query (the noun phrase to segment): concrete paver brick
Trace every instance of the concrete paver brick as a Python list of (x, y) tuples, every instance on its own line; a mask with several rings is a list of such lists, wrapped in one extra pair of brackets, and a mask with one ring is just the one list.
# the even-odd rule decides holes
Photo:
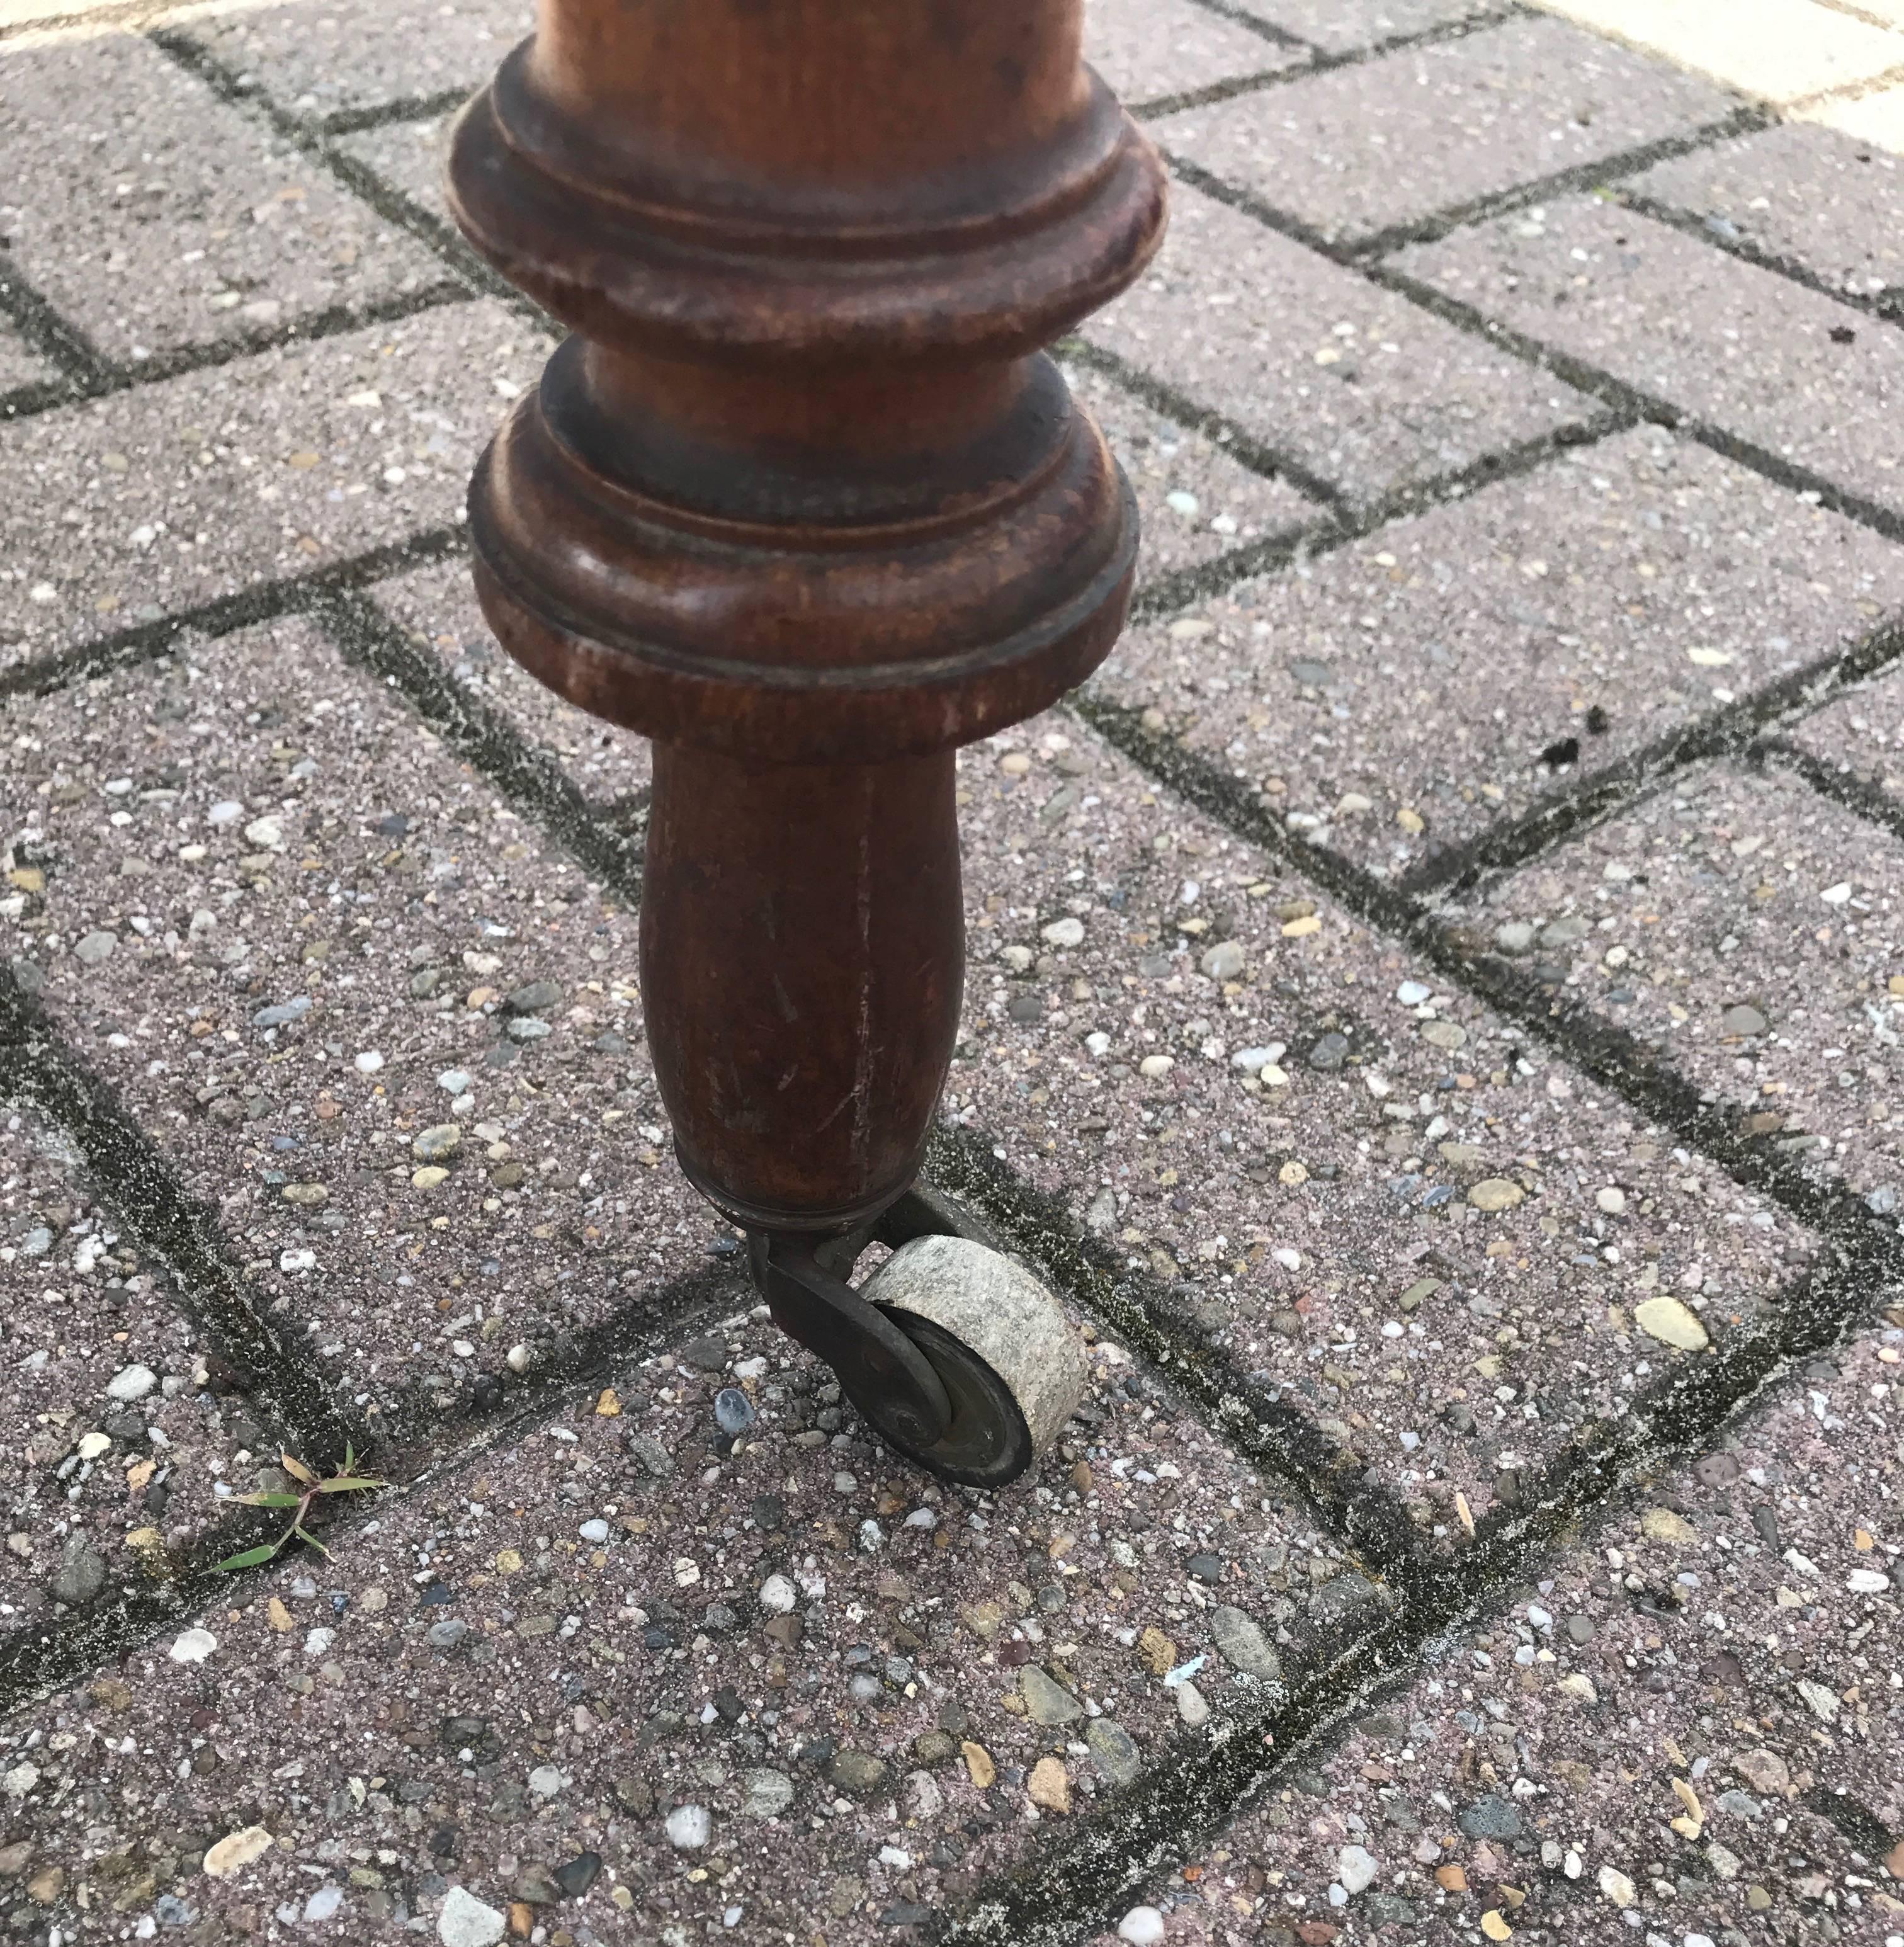
[(0, 321), (0, 393), (54, 379), (57, 371), (33, 349), (10, 322)]
[(1788, 123), (1665, 163), (1624, 181), (1621, 188), (1696, 216), (1720, 240), (1746, 244), (1774, 258), (1801, 266), (1834, 288), (1867, 297), (1904, 283), (1904, 178), (1896, 160), (1870, 144), (1810, 123)]
[(381, 180), (426, 212), (447, 224), (450, 222), (444, 184), (447, 138), (454, 118), (441, 115), (414, 121), (401, 121), (336, 139), (336, 150), (370, 169)]
[(1488, 10), (1472, 0), (1253, 0), (1249, 10), (1255, 16), (1314, 43), (1326, 53), (1337, 55), (1355, 53), (1401, 38), (1425, 33)]
[(391, 102), (473, 88), (487, 81), (506, 53), (533, 30), (533, 9), (522, 0), (387, 0), (371, 9), (345, 9), (335, 0), (293, 0), (293, 4), (259, 8), (214, 7), (176, 18), (172, 26), (282, 108), (309, 119), (373, 110)]
[(128, 670), (80, 691), (8, 704), (20, 853), (45, 862), (46, 884), (11, 926), (11, 949), (40, 969), (44, 1003), (60, 1033), (105, 1076), (193, 1195), (217, 1209), (269, 1313), (303, 1341), (348, 1412), (416, 1423), (512, 1381), (506, 1354), (539, 1365), (615, 1315), (636, 1319), (669, 1280), (737, 1262), (708, 1255), (726, 1229), (662, 1163), (667, 1137), (640, 1029), (635, 925), (369, 676), (348, 668), (311, 623), (299, 621), (191, 648), (163, 670)]
[(1904, 672), (1892, 671), (1842, 696), (1822, 710), (1776, 732), (1779, 741), (1791, 743), (1831, 769), (1845, 772), (1904, 806)]
[(235, 1453), (259, 1445), (258, 1461), (273, 1460), (242, 1400), (209, 1373), (199, 1338), (178, 1305), (169, 1273), (150, 1259), (118, 1209), (98, 1193), (64, 1132), (0, 1097), (0, 1305), (8, 1322), (4, 1407), (13, 1432), (0, 1476), (8, 1536), (0, 1559), (0, 1636), (54, 1622), (61, 1610), (82, 1611), (107, 1586), (144, 1576), (144, 1549), (184, 1545), (217, 1517), (237, 1475)]
[(1286, 46), (1187, 0), (1087, 0), (1084, 56), (1122, 100), (1135, 104), (1306, 63), (1309, 57), (1301, 48)]
[(1246, 582), (1175, 619), (1129, 631), (1097, 680), (1101, 692), (1128, 706), (1156, 710), (1187, 744), (1252, 782), (1291, 828), (1385, 876), (1407, 873), (1761, 684), (1866, 634), (1904, 601), (1904, 549), (1663, 429), (1644, 426), (1379, 531), (1288, 574)]
[(1897, 156), (1904, 155), (1904, 87), (1894, 86), (1865, 94), (1833, 98), (1810, 105), (1801, 112), (1804, 119), (1834, 129)]
[(1179, 183), (1173, 190), (1171, 226), (1159, 258), (1139, 285), (1085, 327), (1085, 336), (1181, 391), (1364, 502), (1468, 466), (1487, 452), (1591, 416), (1593, 406), (1562, 382), (1502, 355), (1223, 204)]
[(1707, 74), (1756, 98), (1779, 105), (1870, 81), (1904, 62), (1904, 36), (1859, 19), (1850, 12), (1799, 0), (1686, 0), (1662, 7), (1648, 0), (1540, 0), (1540, 4), (1584, 25)]
[(0, 137), (10, 161), (4, 211), (10, 252), (45, 298), (110, 358), (123, 361), (280, 327), (329, 307), (385, 301), (442, 281), (444, 267), (420, 243), (388, 225), (285, 141), (215, 97), (141, 36), (104, 34), (19, 51), (0, 61)]
[[(1465, 1940), (1491, 1909), (1517, 1935), (1598, 1942), (1642, 1931), (1673, 1940), (1801, 1938), (1828, 1918), (1838, 1939), (1884, 1940), (1904, 1920), (1881, 1837), (1904, 1823), (1894, 1754), (1904, 1708), (1890, 1683), (1900, 1639), (1895, 1449), (1904, 1424), (1904, 1332), (1891, 1325), (1806, 1369), (1744, 1423), (1651, 1486), (1509, 1596), (1505, 1613), (1433, 1642), (1419, 1680), (1363, 1717), (1347, 1738), (1237, 1824), (1171, 1903), (1171, 1939), (1221, 1941), (1230, 1914), (1254, 1912), (1266, 1946), (1293, 1947), (1296, 1922), (1339, 1926), (1342, 1940), (1417, 1932)], [(1345, 1846), (1370, 1853), (1375, 1871), (1344, 1901)]]
[(1136, 491), (1141, 526), (1137, 583), (1140, 590), (1159, 577), (1207, 564), (1234, 548), (1315, 521), (1322, 512), (1285, 479), (1266, 478), (1231, 457), (1220, 440), (1169, 419), (1101, 375), (1073, 365), (1065, 374), (1075, 395), (1097, 421)]
[(546, 339), (500, 305), (487, 302), (454, 305), (330, 339), (299, 344), (0, 427), (0, 466), (16, 488), (0, 510), (0, 548), (13, 568), (0, 587), (0, 666), (88, 640), (281, 576), (302, 574), (457, 518), (470, 469), (503, 409), (499, 392), (531, 383), (549, 348)]
[(1768, 1305), (1810, 1248), (1806, 1234), (1469, 999), (1435, 979), (1296, 875), (1156, 795), (1124, 761), (1062, 720), (1045, 720), (972, 750), (961, 768), (971, 964), (964, 1035), (944, 1111), (993, 1141), (1012, 1168), (1153, 1280), (1245, 1371), (1373, 1466), (1449, 1548), (1465, 1539), (1455, 1494), (1478, 1516), (1584, 1422), (1617, 1416), (1636, 1364), (1677, 1356), (1634, 1336), (1630, 1308), (1643, 1292), (1675, 1293), (1701, 1310), (1716, 1341)]
[[(293, 1559), (205, 1614), (218, 1647), (203, 1664), (179, 1670), (156, 1643), (113, 1676), (14, 1719), (1, 1749), (36, 1728), (36, 1776), (13, 1817), (39, 1861), (62, 1860), (99, 1816), (60, 1788), (70, 1766), (110, 1785), (114, 1848), (142, 1834), (138, 1802), (161, 1788), (170, 1808), (164, 1840), (144, 1848), (140, 1906), (166, 1889), (191, 1902), (206, 1938), (333, 1880), (359, 1927), (433, 1914), (454, 1881), (499, 1910), (517, 1896), (561, 1914), (549, 1876), (588, 1853), (601, 1877), (568, 1912), (613, 1939), (649, 1937), (657, 1924), (860, 1943), (889, 1937), (895, 1908), (935, 1908), (1036, 1846), (1067, 1814), (1030, 1803), (1026, 1774), (1054, 1760), (1076, 1816), (1180, 1728), (1162, 1664), (1207, 1652), (1215, 1602), (1253, 1605), (1270, 1636), (1306, 1605), (1307, 1564), (1329, 1548), (1109, 1341), (1097, 1342), (1086, 1413), (1040, 1479), (986, 1498), (933, 1483), (868, 1441), (825, 1372), (757, 1314), (741, 1314), (571, 1402), (549, 1423), (441, 1472), (331, 1537), (330, 1560)], [(220, 1881), (200, 1870), (208, 1847), (233, 1827), (237, 1781), (267, 1775), (277, 1843), (249, 1871)], [(711, 1405), (718, 1388), (741, 1391), (754, 1421), (738, 1441), (717, 1429)], [(1251, 1692), (1212, 1654), (1197, 1673), (1215, 1709)], [(1098, 1766), (1106, 1719), (1125, 1732), (1116, 1775)], [(296, 1726), (302, 1764), (286, 1780), (280, 1755), (286, 1723)]]
[(1737, 105), (1726, 91), (1559, 21), (1535, 16), (1294, 82), (1265, 94), (1243, 95), (1163, 118), (1152, 132), (1166, 149), (1309, 224), (1332, 241), (1354, 241), (1410, 220), (1718, 121)]
[(1697, 767), (1656, 795), (1497, 886), (1469, 913), (1476, 926), (1533, 928), (1524, 949), (1564, 994), (1652, 1042), (1671, 1066), (1736, 1111), (1740, 1132), (1892, 1209), (1904, 1180), (1904, 1107), (1894, 1099), (1895, 1045), (1904, 1017), (1904, 849), (1896, 838), (1777, 772), (1758, 776), (1716, 766)]
[(647, 787), (652, 772), (647, 740), (587, 714), (536, 680), (507, 655), (490, 631), (475, 598), (469, 562), (460, 559), (421, 568), (376, 586), (373, 599), (413, 638), (439, 658), (454, 678), (498, 709), (528, 740), (553, 754), (577, 788), (592, 802), (605, 806)]
[(1590, 198), (1574, 198), (1514, 215), (1400, 253), (1392, 262), (1466, 302), (1788, 461), (1894, 509), (1904, 508), (1904, 481), (1889, 429), (1890, 401), (1904, 381), (1904, 332), (1847, 317), (1842, 305), (1637, 214)]

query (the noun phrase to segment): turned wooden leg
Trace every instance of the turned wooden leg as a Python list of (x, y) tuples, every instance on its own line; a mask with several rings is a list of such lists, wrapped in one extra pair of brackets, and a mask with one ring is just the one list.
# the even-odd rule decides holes
[[(964, 1478), (1023, 1467), (1053, 1404), (1038, 1401), (1002, 1447), (953, 1422), (994, 1410), (931, 1333), (968, 1333), (894, 1271), (874, 1305), (844, 1283), (853, 1246), (908, 1195), (952, 1051), (963, 957), (952, 751), (1048, 705), (1097, 664), (1122, 624), (1137, 537), (1129, 490), (1042, 347), (1131, 280), (1159, 240), (1163, 190), (1156, 156), (1079, 57), (1079, 0), (543, 0), (537, 28), (460, 119), (450, 172), (455, 213), (478, 249), (573, 330), (483, 459), (471, 489), (471, 530), (485, 612), (511, 654), (578, 705), (654, 739), (655, 779), (642, 930), (644, 1001), (658, 1079), (689, 1178), (751, 1234), (757, 1273), (782, 1323), (826, 1357), (894, 1444)], [(942, 1283), (974, 1240), (927, 1237)]]

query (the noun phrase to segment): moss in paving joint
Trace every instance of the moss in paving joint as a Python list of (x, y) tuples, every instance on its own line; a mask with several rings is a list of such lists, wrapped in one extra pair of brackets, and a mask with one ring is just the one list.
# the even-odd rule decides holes
[(1358, 239), (1347, 247), (1351, 258), (1374, 259), (1412, 244), (1439, 241), (1454, 231), (1583, 191), (1601, 192), (1617, 179), (1771, 127), (1777, 119), (1768, 110), (1744, 105), (1719, 120), (1680, 134), (1658, 138), (1621, 152), (1478, 197)]

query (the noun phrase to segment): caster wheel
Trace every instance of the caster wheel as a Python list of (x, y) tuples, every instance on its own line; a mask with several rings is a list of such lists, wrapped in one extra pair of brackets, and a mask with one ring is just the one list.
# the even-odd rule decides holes
[(1016, 1261), (966, 1237), (932, 1234), (904, 1244), (859, 1289), (860, 1295), (882, 1310), (924, 1354), (940, 1377), (952, 1407), (952, 1420), (940, 1438), (924, 1448), (886, 1424), (879, 1401), (848, 1392), (856, 1407), (890, 1444), (940, 1478), (974, 1487), (996, 1488), (1019, 1478), (1054, 1442), (1085, 1394), (1088, 1373), (1082, 1341), (1051, 1292)]

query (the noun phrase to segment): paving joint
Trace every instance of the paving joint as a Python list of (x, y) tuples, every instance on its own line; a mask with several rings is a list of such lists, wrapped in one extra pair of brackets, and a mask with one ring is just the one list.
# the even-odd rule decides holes
[(1359, 1632), (1331, 1658), (1294, 1669), (1286, 1703), (1268, 1695), (1258, 1710), (1224, 1717), (1205, 1744), (1181, 1739), (1157, 1765), (1073, 1825), (1032, 1863), (980, 1890), (943, 1931), (944, 1947), (1064, 1947), (1101, 1924), (1108, 1925), (1172, 1864), (1195, 1855), (1266, 1793), (1327, 1750), (1358, 1714), (1410, 1682), (1439, 1641), (1490, 1608), (1587, 1524), (1598, 1525), (1673, 1462), (1693, 1455), (1789, 1377), (1797, 1364), (1838, 1345), (1896, 1283), (1896, 1264), (1852, 1254), (1825, 1275), (1800, 1280), (1779, 1308), (1780, 1323), (1674, 1367), (1644, 1391), (1621, 1420), (1600, 1426), (1592, 1442), (1571, 1441), (1540, 1470), (1522, 1505), (1478, 1524), (1472, 1543), (1410, 1583), (1398, 1611)]
[(639, 840), (601, 822), (553, 756), (529, 744), (502, 712), (455, 680), (432, 651), (416, 645), (406, 630), (376, 604), (360, 585), (318, 603), (313, 611), (348, 661), (390, 683), (413, 710), (513, 804), (526, 813), (590, 874), (633, 911), (641, 901), (642, 859)]
[(1081, 720), (1167, 788), (1245, 841), (1287, 862), (1367, 923), (1411, 947), (1435, 969), (1632, 1106), (1797, 1218), (1848, 1249), (1880, 1249), (1904, 1255), (1904, 1241), (1849, 1190), (1833, 1190), (1738, 1133), (1732, 1111), (1674, 1071), (1635, 1035), (1604, 1020), (1462, 936), (1435, 913), (1330, 850), (1293, 840), (1251, 785), (1223, 771), (1203, 756), (1142, 728), (1140, 711), (1087, 692), (1070, 704)]
[(1531, 336), (1505, 326), (1485, 312), (1385, 262), (1372, 261), (1353, 248), (1336, 243), (1311, 224), (1167, 150), (1165, 157), (1174, 175), (1190, 186), (1386, 289), (1463, 333), (1539, 369), (1636, 421), (1656, 423), (1680, 432), (1779, 485), (1806, 497), (1893, 541), (1904, 541), (1904, 517), (1878, 502), (1707, 421)]
[(1112, 1246), (1079, 1233), (1056, 1200), (1038, 1193), (995, 1158), (983, 1131), (941, 1127), (936, 1133), (927, 1169), (936, 1184), (976, 1206), (996, 1230), (1081, 1309), (1104, 1323), (1197, 1408), (1198, 1416), (1240, 1456), (1288, 1481), (1308, 1499), (1323, 1527), (1382, 1580), (1406, 1583), (1421, 1552), (1415, 1524), (1391, 1487), (1370, 1475), (1369, 1463), (1325, 1433), (1309, 1415), (1267, 1392), (1216, 1348), (1153, 1277), (1128, 1267)]
[[(25, 345), (60, 370), (60, 379), (19, 388), (8, 397), (10, 401), (23, 394), (50, 390), (63, 397), (99, 382), (110, 368), (87, 335), (64, 317), (9, 259), (0, 278), (0, 314), (10, 321)], [(14, 416), (10, 404), (7, 416)]]
[[(1272, 44), (1311, 55), (1308, 65), (1271, 70), (1260, 79), (1262, 85), (1271, 86), (1342, 69), (1367, 64), (1395, 54), (1455, 40), (1515, 20), (1540, 18), (1538, 9), (1522, 5), (1478, 5), (1470, 12), (1416, 30), (1393, 35), (1355, 47), (1333, 51), (1314, 42), (1255, 15), (1232, 0), (1191, 0), (1203, 11), (1259, 36)], [(1164, 112), (1150, 107), (1147, 113)]]
[(1470, 335), (1508, 352), (1636, 419), (1681, 432), (1772, 482), (1844, 516), (1893, 541), (1904, 541), (1904, 515), (1820, 474), (1686, 411), (1559, 348), (1488, 318), (1484, 313), (1388, 265), (1364, 266), (1371, 280)]
[(0, 703), (11, 696), (45, 696), (86, 679), (156, 661), (189, 639), (214, 639), (249, 626), (308, 611), (329, 597), (383, 580), (403, 570), (456, 557), (466, 550), (467, 536), (460, 524), (426, 529), (326, 566), (272, 580), (263, 581), (147, 622), (135, 624), (83, 643), (27, 658), (0, 670)]
[(1178, 388), (1158, 379), (1119, 355), (1085, 339), (1073, 339), (1060, 347), (1060, 356), (1113, 382), (1126, 392), (1187, 429), (1203, 435), (1243, 466), (1266, 479), (1283, 481), (1324, 508), (1340, 508), (1348, 505), (1345, 490), (1313, 472), (1297, 457), (1273, 447), (1214, 409), (1205, 407)]
[[(569, 1410), (581, 1408), (602, 1386), (667, 1346), (714, 1326), (751, 1305), (753, 1292), (738, 1292), (730, 1273), (711, 1271), (674, 1280), (661, 1288), (648, 1316), (614, 1315), (584, 1335), (570, 1359), (552, 1362), (512, 1384), (511, 1404), (491, 1413), (458, 1415), (429, 1446), (426, 1464), (405, 1469), (406, 1450), (358, 1442), (358, 1460), (377, 1469), (395, 1466), (390, 1486), (325, 1508), (333, 1518), (320, 1531), (324, 1539), (345, 1543), (353, 1533), (494, 1446), (512, 1445)], [(103, 1667), (112, 1667), (163, 1630), (180, 1626), (262, 1583), (273, 1571), (270, 1564), (211, 1577), (215, 1563), (274, 1537), (282, 1524), (260, 1512), (234, 1510), (196, 1535), (188, 1552), (150, 1556), (144, 1581), (117, 1585), (103, 1601), (48, 1626), (29, 1626), (0, 1639), (0, 1719)], [(0, 1097), (4, 1097), (4, 1050), (0, 1050)], [(284, 1559), (306, 1552), (293, 1543)]]
[(146, 38), (163, 54), (228, 104), (260, 119), (390, 224), (417, 239), (439, 257), (452, 273), (482, 295), (494, 298), (544, 330), (550, 323), (543, 310), (496, 274), (447, 225), (387, 186), (374, 172), (335, 146), (320, 125), (283, 108), (263, 88), (248, 85), (224, 63), (184, 33), (163, 26), (149, 29)]
[(301, 1452), (327, 1460), (341, 1457), (346, 1441), (361, 1437), (306, 1360), (288, 1350), (279, 1332), (246, 1295), (243, 1273), (215, 1215), (192, 1196), (106, 1083), (74, 1050), (56, 1037), (17, 961), (0, 967), (0, 1039), (12, 1054), (8, 1078), (17, 1100), (64, 1131), (82, 1153), (102, 1196), (147, 1252), (169, 1270), (172, 1302), (214, 1354), (237, 1375), (240, 1388)]
[(1312, 65), (1295, 67), (1271, 69), (1229, 77), (1198, 88), (1124, 104), (1131, 117), (1140, 122), (1156, 119), (1190, 109), (1213, 105), (1262, 90), (1280, 82), (1311, 75), (1315, 71)]
[(317, 125), (324, 136), (335, 138), (361, 133), (406, 122), (431, 119), (460, 109), (472, 97), (472, 89), (457, 86), (427, 93), (417, 93), (397, 98), (371, 106), (336, 110), (323, 117)]
[(1378, 258), (1409, 245), (1439, 241), (1455, 231), (1571, 194), (1602, 188), (1622, 178), (1775, 125), (1777, 119), (1761, 107), (1744, 104), (1729, 116), (1688, 132), (1664, 137), (1526, 182), (1494, 191), (1356, 239), (1345, 246), (1348, 262)]
[(395, 323), (444, 307), (475, 301), (479, 294), (460, 280), (441, 280), (414, 291), (363, 304), (339, 304), (292, 320), (280, 326), (251, 330), (132, 362), (114, 362), (96, 358), (91, 370), (59, 381), (33, 383), (0, 398), (0, 417), (20, 421), (51, 410), (78, 405), (221, 367), (296, 344), (313, 342), (375, 325)]
[(1200, 11), (1241, 28), (1271, 44), (1293, 51), (1320, 54), (1320, 48), (1305, 38), (1254, 14), (1232, 0), (1190, 0)]
[(1299, 560), (1312, 560), (1375, 534), (1389, 525), (1454, 502), (1488, 486), (1536, 472), (1562, 452), (1587, 448), (1629, 429), (1636, 423), (1625, 413), (1607, 410), (1485, 453), (1464, 466), (1419, 482), (1409, 482), (1358, 511), (1345, 506), (1314, 522), (1284, 528), (1207, 562), (1158, 577), (1141, 587), (1132, 605), (1131, 620), (1140, 623), (1160, 618), (1225, 593), (1243, 581)]
[(1831, 765), (1813, 752), (1781, 736), (1759, 739), (1743, 754), (1746, 761), (1760, 771), (1775, 768), (1797, 777), (1814, 793), (1900, 840), (1904, 840), (1904, 809), (1891, 794), (1850, 769)]
[(1524, 811), (1429, 858), (1393, 884), (1403, 896), (1423, 899), (1466, 890), (1485, 878), (1517, 868), (1558, 845), (1620, 814), (1692, 764), (1713, 758), (1741, 755), (1767, 726), (1798, 710), (1822, 707), (1844, 690), (1888, 668), (1904, 652), (1904, 616), (1890, 618), (1845, 648), (1826, 652), (1757, 689), (1664, 734), (1577, 783), (1553, 787)]
[(1894, 326), (1904, 326), (1904, 286), (1891, 286), (1874, 293), (1855, 293), (1834, 284), (1797, 260), (1767, 250), (1744, 234), (1726, 237), (1695, 212), (1640, 191), (1613, 185), (1613, 193), (1621, 206), (1759, 269), (1778, 276), (1866, 316)]

